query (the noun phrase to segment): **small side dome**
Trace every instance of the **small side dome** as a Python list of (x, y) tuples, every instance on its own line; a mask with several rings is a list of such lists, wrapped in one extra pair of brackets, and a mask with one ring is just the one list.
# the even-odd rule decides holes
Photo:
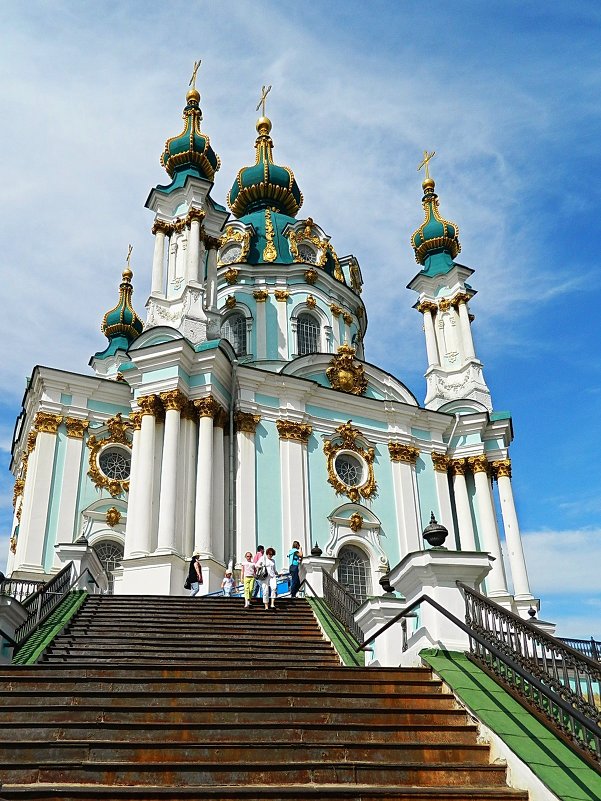
[(183, 117), (185, 124), (182, 133), (167, 140), (164, 151), (161, 157), (161, 164), (172, 178), (179, 172), (187, 170), (192, 170), (207, 180), (212, 181), (221, 164), (219, 156), (215, 153), (211, 146), (209, 137), (201, 131), (202, 112), (199, 106), (200, 94), (196, 88), (192, 88), (187, 93), (186, 98), (187, 102), (183, 112)]
[(272, 122), (263, 115), (257, 122), (256, 127), (258, 134), (256, 141), (256, 161), (253, 166), (245, 167), (240, 170), (233, 185), (228, 194), (228, 204), (234, 215), (239, 218), (255, 211), (268, 208), (294, 218), (303, 204), (303, 197), (290, 167), (276, 165), (273, 161), (273, 142), (270, 136)]
[(126, 267), (122, 274), (122, 281), (119, 288), (119, 299), (116, 306), (105, 314), (101, 326), (102, 333), (109, 339), (110, 344), (116, 343), (125, 349), (142, 333), (144, 325), (133, 308), (131, 301), (133, 290), (131, 282), (133, 274), (130, 268)]
[(421, 226), (414, 232), (411, 238), (411, 244), (414, 249), (416, 261), (420, 264), (428, 267), (428, 258), (437, 254), (446, 254), (445, 261), (450, 262), (457, 256), (461, 249), (458, 237), (459, 233), (458, 227), (455, 223), (448, 221), (441, 217), (438, 210), (439, 206), (439, 201), (435, 191), (435, 180), (428, 176), (421, 185), (424, 191), (422, 202), (425, 214), (425, 219)]

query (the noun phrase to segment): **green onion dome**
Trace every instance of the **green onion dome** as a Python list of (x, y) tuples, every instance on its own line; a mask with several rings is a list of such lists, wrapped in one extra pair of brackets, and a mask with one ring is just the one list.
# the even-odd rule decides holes
[(254, 165), (240, 169), (228, 196), (228, 204), (234, 215), (239, 218), (255, 211), (268, 208), (294, 218), (303, 204), (303, 198), (292, 171), (289, 167), (276, 165), (273, 161), (273, 141), (269, 135), (272, 127), (271, 121), (263, 116), (257, 121), (256, 128), (259, 135), (256, 140), (256, 161)]
[(424, 194), (422, 201), (425, 214), (425, 219), (421, 226), (414, 232), (411, 238), (411, 244), (414, 249), (416, 261), (426, 267), (426, 271), (441, 272), (442, 261), (449, 267), (461, 249), (458, 238), (459, 230), (457, 225), (441, 217), (438, 210), (439, 204), (438, 197), (434, 191), (435, 181), (429, 177), (422, 184)]
[(164, 151), (161, 157), (161, 163), (172, 178), (179, 172), (191, 170), (197, 173), (203, 178), (213, 182), (215, 173), (219, 169), (221, 164), (219, 156), (215, 153), (211, 146), (209, 137), (201, 132), (200, 125), (202, 118), (202, 113), (199, 106), (200, 95), (197, 89), (193, 88), (188, 91), (186, 98), (187, 102), (183, 112), (183, 117), (185, 124), (182, 133), (167, 140)]
[(131, 301), (133, 290), (131, 279), (133, 275), (132, 271), (127, 266), (122, 275), (122, 281), (120, 285), (119, 299), (116, 306), (105, 314), (101, 326), (101, 330), (109, 340), (109, 344), (116, 344), (126, 349), (143, 331), (143, 323), (134, 310)]

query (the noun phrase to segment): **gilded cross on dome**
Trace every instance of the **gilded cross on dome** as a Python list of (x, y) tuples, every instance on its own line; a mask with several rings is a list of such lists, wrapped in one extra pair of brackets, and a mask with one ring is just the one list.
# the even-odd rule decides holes
[(425, 168), (425, 178), (430, 180), (429, 167), (429, 163), (436, 154), (434, 150), (430, 153), (425, 149), (423, 159), (419, 165), (417, 169), (418, 173), (424, 166)]
[(265, 104), (267, 95), (271, 91), (272, 87), (270, 84), (267, 88), (264, 84), (262, 87), (262, 95), (256, 108), (256, 111), (259, 111), (259, 108), (262, 107), (262, 116), (265, 117)]
[(130, 269), (130, 260), (133, 249), (133, 246), (129, 243), (128, 248), (127, 256), (126, 258), (127, 268)]
[(201, 64), (201, 58), (199, 60), (194, 62), (193, 70), (189, 85), (191, 87), (194, 89), (196, 88), (196, 78), (198, 70)]

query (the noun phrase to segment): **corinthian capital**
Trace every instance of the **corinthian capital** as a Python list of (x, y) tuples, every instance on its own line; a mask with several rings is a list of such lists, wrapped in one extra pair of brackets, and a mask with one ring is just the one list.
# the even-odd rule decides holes
[(498, 479), (500, 477), (506, 477), (511, 478), (511, 461), (508, 457), (506, 459), (494, 461), (491, 465), (493, 471), (493, 475)]
[(432, 452), (431, 456), (434, 468), (435, 471), (445, 473), (448, 471), (450, 465), (450, 461), (449, 457), (444, 454), (436, 452)]
[(142, 416), (151, 416), (156, 417), (160, 416), (162, 409), (161, 403), (159, 397), (155, 393), (150, 395), (144, 396), (137, 398), (137, 403)]
[(65, 424), (67, 431), (67, 437), (75, 439), (83, 439), (85, 431), (86, 431), (89, 425), (88, 421), (76, 418), (68, 417), (65, 420)]
[(221, 408), (217, 401), (210, 395), (206, 397), (194, 400), (194, 404), (197, 410), (199, 417), (207, 417), (214, 418), (220, 409)]
[(285, 420), (277, 420), (276, 425), (279, 433), (280, 439), (287, 439), (306, 443), (312, 432), (312, 426), (308, 424), (304, 424)]
[(475, 456), (468, 457), (468, 463), (471, 469), (475, 473), (484, 472), (488, 474), (490, 467), (487, 457), (483, 454)]
[(63, 420), (63, 416), (42, 412), (37, 412), (34, 422), (34, 427), (37, 432), (56, 434), (59, 426)]
[(420, 452), (418, 448), (413, 446), (400, 443), (392, 442), (388, 444), (388, 447), (391, 461), (396, 462), (404, 462), (414, 464), (416, 462)]
[(160, 393), (160, 398), (163, 404), (165, 411), (172, 410), (181, 411), (186, 404), (188, 399), (181, 391), (177, 389)]
[(235, 414), (236, 429), (240, 432), (251, 433), (255, 433), (257, 426), (261, 419), (260, 415), (255, 415), (250, 413), (239, 411)]
[(465, 459), (456, 459), (450, 461), (450, 467), (453, 475), (465, 475), (467, 470), (468, 466)]

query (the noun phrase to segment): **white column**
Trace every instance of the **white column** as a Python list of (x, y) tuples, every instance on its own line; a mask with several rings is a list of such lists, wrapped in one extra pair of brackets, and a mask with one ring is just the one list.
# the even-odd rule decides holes
[(176, 529), (177, 497), (179, 477), (178, 465), (179, 461), (180, 431), (180, 413), (187, 400), (185, 396), (177, 390), (160, 393), (160, 397), (165, 410), (165, 416), (160, 485), (160, 504), (159, 509), (157, 551), (163, 553), (176, 553)]
[(455, 549), (456, 545), (455, 529), (452, 512), (448, 474), (449, 460), (446, 455), (433, 452), (431, 455), (434, 467), (438, 502), (439, 508), (439, 515), (438, 522), (443, 524), (449, 531), (450, 538), (447, 544), (447, 548)]
[(433, 303), (423, 302), (418, 305), (418, 310), (423, 313), (424, 328), (426, 344), (428, 367), (437, 366), (440, 362), (432, 313), (436, 308)]
[(136, 399), (141, 413), (141, 422), (139, 456), (139, 469), (136, 479), (136, 492), (135, 513), (137, 520), (134, 525), (136, 533), (135, 542), (136, 549), (131, 551), (131, 556), (147, 555), (151, 550), (152, 519), (156, 439), (156, 423), (155, 416), (160, 410), (158, 395), (150, 395)]
[(510, 459), (497, 461), (493, 463), (497, 479), (503, 524), (510, 568), (513, 582), (515, 598), (532, 598), (531, 594), (520, 532), (512, 490), (511, 477), (511, 466)]
[(203, 558), (213, 556), (213, 552), (211, 532), (211, 508), (213, 493), (213, 417), (219, 410), (219, 406), (211, 395), (194, 401), (199, 415), (197, 463), (196, 499), (195, 508), (195, 550), (198, 550)]
[(507, 595), (507, 585), (498, 531), (488, 470), (490, 466), (485, 455), (473, 457), (469, 457), (468, 462), (474, 473), (475, 489), (475, 496), (478, 509), (479, 529), (482, 535), (481, 539), (483, 550), (491, 554), (495, 559), (490, 573), (487, 579), (488, 595)]
[(141, 547), (136, 509), (138, 502), (138, 476), (141, 470), (140, 456), (141, 426), (142, 417), (140, 412), (133, 412), (129, 417), (134, 427), (132, 445), (132, 454), (130, 474), (124, 549), (124, 559), (130, 558), (133, 553), (139, 553)]
[(289, 294), (288, 290), (276, 289), (274, 293), (277, 302), (276, 306), (277, 310), (277, 334), (278, 358), (288, 360), (288, 328), (287, 305)]
[(298, 540), (301, 544), (304, 553), (310, 553), (311, 546), (309, 538), (310, 530), (309, 523), (308, 482), (306, 444), (312, 430), (310, 425), (281, 420), (277, 420), (277, 426), (280, 437), (280, 474), (282, 505), (282, 533), (284, 548), (289, 548), (293, 540)]
[(463, 298), (458, 299), (457, 308), (459, 317), (461, 336), (463, 347), (463, 355), (465, 360), (475, 359), (475, 353), (471, 328), (471, 324), (469, 318), (469, 314), (466, 302)]
[(164, 250), (165, 236), (171, 227), (168, 224), (159, 220), (155, 220), (152, 231), (155, 236), (154, 250), (152, 270), (151, 294), (164, 295), (165, 291), (164, 264)]
[(392, 465), (393, 482), (401, 555), (401, 559), (408, 553), (423, 550), (420, 528), (419, 509), (417, 494), (417, 485), (415, 471), (415, 463), (419, 453), (418, 449), (412, 446), (399, 443), (389, 443), (389, 449)]
[(224, 562), (225, 556), (225, 462), (224, 439), (224, 427), (229, 416), (222, 408), (217, 414), (214, 420), (213, 433), (213, 465), (212, 532), (213, 554), (218, 561)]
[(453, 488), (459, 533), (460, 549), (466, 551), (476, 551), (477, 548), (470, 505), (465, 476), (466, 465), (464, 459), (454, 460), (451, 465), (453, 476)]
[(333, 352), (336, 354), (341, 343), (340, 340), (340, 314), (342, 310), (336, 304), (332, 304), (330, 308), (333, 317), (332, 321), (333, 343)]
[(254, 551), (256, 547), (256, 479), (255, 456), (255, 430), (260, 419), (258, 415), (238, 411), (236, 415), (237, 435), (236, 517), (236, 560), (248, 550)]
[(259, 289), (252, 292), (256, 302), (256, 334), (257, 348), (256, 359), (267, 359), (266, 319), (266, 303), (268, 296), (268, 291)]
[[(61, 485), (61, 490), (56, 531), (56, 543), (73, 543), (75, 530), (77, 502), (80, 475), (84, 433), (88, 426), (88, 422), (80, 419), (67, 417), (65, 421), (67, 432), (67, 439), (65, 445), (65, 455)], [(60, 561), (55, 553), (54, 566), (60, 566)]]
[(217, 310), (217, 251), (216, 247), (208, 247), (207, 264), (207, 309), (215, 311)]
[(343, 317), (344, 325), (344, 342), (350, 345), (351, 343), (350, 326), (352, 322), (352, 315), (344, 313)]
[(186, 283), (191, 281), (198, 282), (202, 280), (199, 268), (200, 244), (200, 228), (201, 220), (205, 215), (200, 209), (190, 209), (188, 216), (190, 227), (188, 237), (186, 279)]
[[(44, 572), (44, 558), (45, 536), (50, 503), (55, 451), (57, 440), (56, 432), (62, 420), (61, 416), (39, 412), (35, 419), (35, 447), (29, 455), (17, 549), (15, 561), (15, 569), (21, 571)], [(33, 443), (33, 437), (29, 441)]]
[(168, 255), (167, 294), (169, 293), (170, 285), (172, 281), (176, 278), (176, 260), (178, 247), (175, 232), (172, 232), (169, 238)]
[(195, 501), (197, 466), (197, 445), (198, 441), (197, 426), (197, 414), (193, 403), (189, 402), (182, 412), (182, 435), (183, 467), (181, 482), (183, 497), (182, 518), (183, 516), (181, 544), (179, 544), (180, 552), (186, 557), (190, 557), (194, 550)]

